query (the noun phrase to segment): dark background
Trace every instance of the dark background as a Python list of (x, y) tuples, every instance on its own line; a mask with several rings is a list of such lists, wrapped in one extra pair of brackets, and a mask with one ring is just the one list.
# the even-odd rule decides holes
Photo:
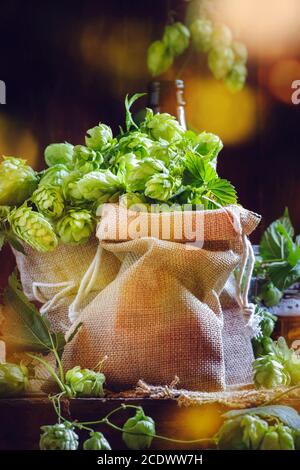
[[(26, 158), (36, 168), (43, 168), (43, 149), (48, 143), (67, 140), (75, 144), (83, 142), (85, 130), (102, 121), (112, 126), (115, 132), (124, 119), (123, 101), (126, 93), (146, 91), (150, 78), (147, 71), (145, 50), (149, 43), (161, 35), (170, 8), (178, 8), (178, 19), (182, 18), (186, 2), (180, 1), (123, 1), (119, 0), (63, 1), (10, 1), (1, 2), (0, 55), (0, 79), (5, 81), (7, 89), (7, 105), (0, 105), (0, 154), (17, 154)], [(299, 149), (298, 145), (300, 107), (276, 98), (265, 85), (264, 77), (273, 64), (250, 56), (248, 86), (251, 90), (251, 98), (255, 106), (255, 118), (248, 136), (226, 143), (219, 161), (219, 172), (236, 186), (242, 205), (263, 215), (263, 221), (252, 240), (257, 242), (264, 227), (283, 212), (285, 206), (289, 207), (292, 219), (299, 234), (300, 224)], [(187, 121), (193, 121), (191, 108), (195, 84), (191, 78), (199, 75), (214, 80), (208, 72), (204, 62), (188, 67), (186, 76)], [(229, 116), (227, 125), (234, 128), (243, 116), (241, 111)], [(238, 100), (238, 94), (230, 100)], [(210, 132), (216, 129), (206, 128)], [(293, 78), (300, 79), (300, 75)]]

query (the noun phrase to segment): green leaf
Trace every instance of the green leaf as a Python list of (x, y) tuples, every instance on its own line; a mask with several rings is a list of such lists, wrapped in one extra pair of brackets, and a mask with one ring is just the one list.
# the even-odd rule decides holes
[(208, 191), (207, 196), (215, 201), (216, 201), (217, 205), (221, 205), (224, 206), (237, 203), (237, 198), (236, 191), (234, 187), (227, 179), (216, 178), (208, 182), (207, 187)]
[(273, 260), (277, 259), (286, 259), (288, 255), (287, 242), (286, 237), (284, 237), (280, 231), (282, 232), (282, 227), (284, 228), (289, 239), (292, 239), (294, 235), (294, 230), (289, 217), (288, 213), (286, 208), (284, 215), (279, 219), (270, 224), (270, 225), (264, 233), (260, 243), (260, 254), (265, 261)]
[(6, 237), (5, 232), (0, 232), (0, 251), (1, 251), (5, 242)]
[(126, 117), (125, 120), (126, 124), (126, 128), (127, 132), (129, 131), (131, 127), (136, 127), (134, 128), (138, 129), (138, 127), (136, 123), (134, 121), (132, 117), (132, 114), (130, 110), (134, 102), (147, 93), (136, 93), (130, 98), (129, 99), (128, 94), (126, 95), (125, 102)]
[(268, 272), (270, 278), (274, 285), (279, 289), (283, 291), (289, 287), (300, 279), (300, 260), (294, 267), (287, 261), (282, 261), (280, 262), (275, 262), (269, 265)]
[(5, 303), (9, 309), (9, 316), (4, 321), (3, 334), (0, 338), (6, 342), (9, 349), (15, 351), (32, 351), (39, 352), (44, 354), (53, 351), (53, 346), (58, 351), (62, 351), (65, 344), (65, 340), (62, 333), (54, 333), (50, 331), (50, 327), (48, 321), (43, 317), (35, 306), (29, 302), (27, 298), (24, 294), (15, 273), (13, 273), (9, 278), (7, 287), (4, 293), (4, 299)]
[(209, 162), (201, 157), (195, 153), (187, 152), (185, 161), (185, 165), (187, 169), (191, 174), (194, 178), (194, 182), (197, 182), (199, 186), (199, 184), (209, 183), (212, 180), (216, 179), (217, 175), (216, 171)]
[(267, 406), (263, 406), (254, 408), (250, 408), (241, 410), (233, 410), (228, 412), (223, 415), (226, 419), (230, 419), (247, 414), (253, 414), (265, 418), (274, 417), (278, 418), (281, 422), (299, 432), (300, 432), (300, 417), (296, 410), (288, 406), (282, 405), (271, 405)]
[(295, 266), (298, 262), (300, 259), (300, 247), (295, 244), (292, 239), (292, 238), (287, 231), (285, 227), (281, 224), (279, 224), (278, 228), (278, 232), (282, 235), (286, 242), (287, 254), (288, 252), (287, 260), (291, 266)]

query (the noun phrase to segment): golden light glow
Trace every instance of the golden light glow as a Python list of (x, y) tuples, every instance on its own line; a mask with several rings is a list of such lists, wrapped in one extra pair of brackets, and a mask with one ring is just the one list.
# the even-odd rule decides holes
[(217, 432), (223, 421), (220, 405), (216, 404), (210, 404), (197, 407), (180, 408), (176, 413), (176, 421), (175, 426), (177, 425), (180, 430), (180, 435), (182, 439), (189, 440), (193, 440), (198, 438), (211, 437)]
[(198, 131), (205, 130), (215, 133), (220, 136), (225, 144), (237, 144), (250, 138), (254, 131), (256, 126), (256, 106), (255, 95), (251, 88), (247, 86), (239, 93), (233, 94), (226, 88), (224, 84), (213, 79), (200, 79), (195, 77), (186, 80), (186, 87), (185, 91), (187, 106), (187, 121), (190, 127)]
[(0, 155), (15, 156), (26, 159), (29, 165), (36, 167), (38, 162), (38, 144), (30, 130), (26, 129), (21, 125), (4, 116), (0, 116)]
[(216, 15), (217, 19), (226, 23), (233, 27), (239, 37), (245, 41), (251, 53), (256, 56), (259, 56), (265, 59), (279, 57), (287, 53), (291, 54), (299, 49), (300, 29), (300, 4), (299, 0), (216, 0)]

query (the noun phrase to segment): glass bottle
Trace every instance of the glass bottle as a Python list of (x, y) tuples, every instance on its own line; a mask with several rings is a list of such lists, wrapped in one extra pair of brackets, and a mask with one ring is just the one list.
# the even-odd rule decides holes
[(148, 101), (148, 107), (152, 109), (154, 113), (168, 113), (176, 117), (178, 121), (185, 130), (186, 128), (185, 106), (184, 93), (184, 81), (177, 79), (179, 80), (169, 81), (165, 80), (159, 81), (157, 80), (150, 82), (149, 86)]

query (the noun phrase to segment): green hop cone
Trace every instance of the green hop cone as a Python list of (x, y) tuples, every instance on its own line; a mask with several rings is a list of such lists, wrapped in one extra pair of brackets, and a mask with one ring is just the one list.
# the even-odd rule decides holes
[(47, 146), (44, 152), (45, 160), (49, 167), (59, 164), (69, 165), (72, 164), (73, 152), (73, 145), (66, 143), (55, 143)]
[(124, 193), (126, 194), (121, 195), (119, 199), (119, 203), (120, 207), (125, 207), (123, 208), (134, 210), (132, 211), (148, 212), (149, 204), (148, 205), (146, 199), (143, 194), (137, 193)]
[(244, 415), (241, 420), (241, 426), (243, 429), (243, 441), (245, 444), (247, 449), (254, 450), (258, 450), (268, 429), (268, 425), (267, 422), (257, 416), (253, 415)]
[(83, 244), (89, 240), (93, 233), (95, 225), (95, 220), (93, 216), (89, 211), (82, 209), (70, 209), (57, 223), (56, 227), (56, 231), (60, 239), (64, 244), (73, 246)]
[(90, 434), (90, 438), (86, 440), (83, 444), (83, 449), (86, 450), (111, 450), (110, 444), (109, 444), (107, 440), (101, 432), (91, 432)]
[(295, 434), (293, 430), (287, 426), (280, 424), (270, 427), (266, 433), (260, 447), (260, 450), (295, 450), (294, 434)]
[(96, 201), (101, 198), (104, 194), (108, 194), (112, 195), (121, 189), (121, 184), (119, 178), (115, 175), (109, 170), (96, 170), (85, 175), (78, 181), (77, 186), (79, 192), (83, 198), (89, 201)]
[(291, 379), (290, 375), (286, 370), (284, 366), (281, 361), (279, 361), (276, 355), (272, 353), (265, 356), (260, 357), (253, 362), (254, 381), (256, 386), (259, 388), (262, 387), (270, 389), (282, 385), (287, 387), (290, 383)]
[(57, 187), (48, 186), (41, 186), (34, 192), (31, 198), (39, 212), (45, 216), (51, 219), (55, 219), (60, 218), (64, 210), (64, 201), (61, 190)]
[(40, 450), (78, 450), (79, 440), (78, 435), (74, 431), (74, 426), (69, 422), (65, 421), (59, 424), (42, 426), (40, 431), (42, 431), (39, 444)]
[(269, 337), (261, 336), (256, 338), (252, 338), (252, 345), (255, 358), (266, 355), (273, 352), (273, 340)]
[(166, 26), (164, 32), (163, 38), (163, 42), (168, 50), (175, 56), (179, 55), (185, 51), (189, 44), (190, 34), (189, 30), (183, 23), (179, 22), (174, 23)]
[(258, 313), (258, 314), (261, 318), (259, 326), (260, 326), (261, 332), (264, 337), (269, 337), (272, 335), (277, 319), (277, 317), (273, 315), (268, 311), (265, 309), (260, 309)]
[(181, 184), (181, 180), (173, 178), (172, 176), (167, 173), (159, 173), (153, 175), (147, 182), (145, 188), (145, 195), (151, 198), (159, 201), (166, 202), (174, 195), (179, 188)]
[(0, 398), (7, 397), (22, 395), (27, 389), (29, 384), (29, 373), (27, 367), (22, 364), (19, 365), (11, 363), (0, 363)]
[(134, 161), (134, 164), (127, 168), (127, 172), (123, 175), (123, 179), (127, 192), (144, 191), (146, 183), (152, 175), (158, 174), (158, 172), (167, 171), (163, 163), (159, 160), (155, 160), (151, 158), (144, 158), (146, 159)]
[(211, 21), (207, 19), (202, 18), (198, 18), (190, 25), (191, 37), (194, 45), (197, 50), (201, 52), (208, 52), (212, 46), (213, 30), (213, 25)]
[(225, 83), (227, 87), (232, 93), (236, 93), (242, 90), (245, 84), (247, 76), (247, 69), (245, 65), (243, 64), (234, 64), (233, 67), (225, 79)]
[(232, 69), (234, 65), (234, 54), (231, 48), (223, 46), (219, 46), (219, 47), (211, 49), (208, 56), (208, 65), (211, 71), (216, 79), (223, 79), (228, 76)]
[(138, 158), (143, 158), (149, 156), (151, 149), (153, 145), (153, 141), (149, 137), (147, 134), (137, 131), (135, 131), (123, 137), (119, 141), (118, 146), (122, 155), (132, 152)]
[(85, 138), (86, 146), (96, 151), (104, 151), (108, 149), (113, 143), (113, 136), (112, 131), (110, 127), (104, 124), (99, 123), (99, 125), (92, 128), (88, 130)]
[(64, 179), (62, 185), (62, 189), (65, 200), (70, 202), (73, 204), (80, 205), (83, 201), (84, 203), (84, 198), (82, 194), (79, 190), (78, 184), (79, 180), (83, 177), (82, 172), (78, 171), (79, 170), (74, 170), (65, 178)]
[(11, 211), (11, 207), (10, 206), (2, 205), (0, 207), (0, 223), (6, 222), (8, 219), (8, 215), (9, 215)]
[(105, 381), (105, 376), (103, 373), (94, 371), (89, 369), (81, 369), (80, 366), (76, 366), (66, 372), (66, 384), (71, 393), (71, 396), (76, 397), (100, 397), (104, 396), (103, 385)]
[(220, 137), (212, 133), (205, 132), (202, 132), (196, 137), (195, 142), (196, 146), (195, 147), (195, 151), (210, 161), (216, 161), (218, 155), (223, 147), (223, 143), (220, 138)]
[(153, 438), (155, 434), (155, 425), (154, 421), (151, 417), (145, 416), (143, 409), (138, 409), (135, 416), (127, 420), (123, 427), (122, 438), (128, 448), (132, 450), (139, 450), (146, 449), (150, 448)]
[(43, 215), (37, 212), (33, 211), (33, 209), (25, 205), (15, 209), (10, 213), (8, 218), (12, 230), (15, 235), (36, 250), (40, 252), (47, 252), (52, 251), (57, 247), (58, 241), (55, 233), (50, 223), (45, 219)]
[(69, 176), (70, 172), (66, 166), (62, 164), (58, 164), (53, 166), (42, 172), (42, 175), (39, 183), (39, 187), (44, 186), (58, 186), (60, 187), (63, 183), (64, 180)]
[(168, 167), (173, 160), (174, 162), (177, 155), (177, 154), (176, 150), (171, 148), (168, 143), (157, 142), (153, 142), (152, 149), (151, 147), (150, 157), (154, 159), (160, 160)]
[(215, 24), (212, 40), (213, 47), (217, 47), (221, 46), (226, 47), (230, 47), (232, 43), (233, 38), (232, 33), (230, 29), (227, 25), (223, 24), (217, 24), (216, 26)]
[(247, 446), (243, 440), (243, 430), (240, 423), (242, 418), (238, 417), (233, 419), (227, 419), (224, 423), (219, 430), (217, 435), (218, 443), (218, 449), (223, 450), (246, 450)]
[(296, 353), (294, 349), (288, 347), (285, 338), (279, 336), (278, 340), (273, 342), (273, 352), (284, 366), (286, 371), (290, 375), (291, 379), (291, 385), (295, 385), (300, 383), (300, 361), (299, 354)]
[(241, 64), (245, 64), (247, 62), (248, 56), (248, 52), (247, 48), (244, 43), (238, 41), (234, 41), (231, 46), (233, 51), (235, 55), (235, 63)]
[(38, 185), (38, 179), (35, 171), (31, 167), (26, 164), (25, 160), (13, 157), (4, 157), (0, 165), (0, 205), (4, 205), (13, 206), (22, 204), (25, 200), (29, 198)]
[(271, 282), (269, 283), (264, 284), (261, 290), (261, 297), (263, 302), (267, 307), (271, 307), (277, 305), (280, 301), (284, 292), (280, 291), (277, 287), (273, 286), (275, 285)]
[(74, 147), (74, 154), (73, 158), (74, 168), (84, 173), (88, 173), (94, 170), (98, 170), (103, 162), (103, 157), (101, 153), (90, 148), (86, 147), (82, 145), (78, 145)]
[(173, 56), (167, 48), (164, 42), (158, 40), (153, 42), (149, 47), (147, 53), (147, 62), (148, 68), (150, 72), (153, 76), (157, 76), (167, 71), (171, 66), (173, 62)]
[(154, 115), (152, 110), (148, 109), (147, 110), (145, 121), (142, 125), (151, 137), (156, 140), (160, 140), (161, 139), (167, 142), (177, 142), (183, 139), (184, 130), (174, 116), (166, 113), (158, 113)]

